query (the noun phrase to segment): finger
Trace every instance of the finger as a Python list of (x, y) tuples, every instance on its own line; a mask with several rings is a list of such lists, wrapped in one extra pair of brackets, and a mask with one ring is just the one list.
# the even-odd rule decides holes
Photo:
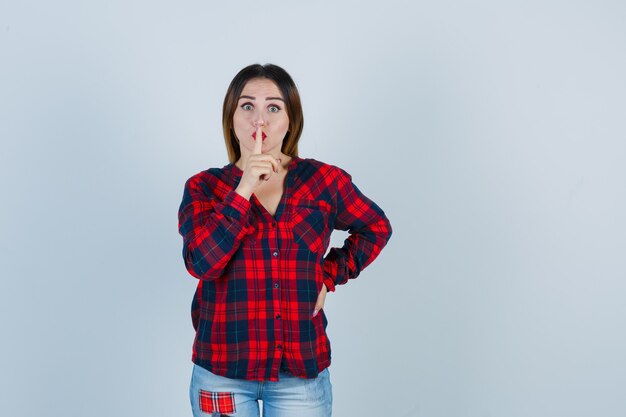
[(324, 292), (325, 287), (324, 287), (318, 296), (318, 297), (313, 313), (313, 317), (315, 317), (318, 313), (324, 306), (325, 300), (325, 290)]
[(261, 154), (263, 140), (262, 139), (262, 127), (263, 126), (259, 125), (256, 132), (255, 139), (255, 144), (253, 152), (253, 154)]
[(281, 159), (275, 159), (272, 155), (268, 154), (259, 154), (262, 156), (258, 156), (254, 157), (255, 162), (256, 161), (263, 162), (270, 162), (272, 166), (273, 171), (277, 173), (278, 173), (280, 166)]
[(320, 299), (319, 296), (314, 307), (314, 312), (317, 311), (319, 311), (322, 307), (323, 309), (323, 303)]
[(255, 165), (250, 167), (256, 169), (253, 171), (253, 175), (257, 177), (258, 179), (268, 181), (273, 173), (273, 169), (269, 166), (265, 165)]

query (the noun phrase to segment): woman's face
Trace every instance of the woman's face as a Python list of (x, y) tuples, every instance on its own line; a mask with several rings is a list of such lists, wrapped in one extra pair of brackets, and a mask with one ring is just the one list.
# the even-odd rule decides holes
[(261, 124), (264, 135), (262, 149), (262, 153), (271, 154), (278, 157), (281, 153), (282, 144), (289, 127), (289, 121), (283, 96), (274, 82), (264, 78), (255, 78), (246, 83), (239, 98), (237, 108), (233, 116), (233, 125), (236, 137), (238, 138), (242, 156), (250, 155), (254, 148), (257, 126)]

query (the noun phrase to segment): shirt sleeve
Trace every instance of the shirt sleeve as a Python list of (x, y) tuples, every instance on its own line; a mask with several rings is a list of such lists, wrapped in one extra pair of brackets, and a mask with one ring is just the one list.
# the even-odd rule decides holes
[(334, 229), (348, 231), (349, 235), (342, 248), (331, 248), (324, 260), (324, 283), (329, 291), (334, 291), (336, 285), (344, 284), (350, 279), (356, 278), (365, 267), (374, 261), (388, 241), (392, 233), (391, 224), (382, 209), (362, 193), (352, 181), (351, 175), (340, 169), (340, 174), (337, 180), (337, 213)]
[(179, 224), (179, 232), (183, 238), (183, 249), (182, 253), (186, 268), (192, 276), (204, 280), (213, 280), (221, 276), (226, 266), (241, 243), (242, 238), (252, 229), (246, 223), (246, 215), (250, 208), (250, 202), (232, 189), (227, 192), (223, 199), (218, 199), (209, 185), (197, 177), (192, 177), (186, 182), (182, 201), (178, 212)]

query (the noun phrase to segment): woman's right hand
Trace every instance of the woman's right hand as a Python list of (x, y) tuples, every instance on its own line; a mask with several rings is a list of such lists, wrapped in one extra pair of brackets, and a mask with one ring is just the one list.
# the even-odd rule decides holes
[(262, 184), (270, 179), (273, 173), (278, 173), (280, 165), (280, 159), (275, 159), (271, 154), (262, 154), (262, 128), (260, 124), (256, 133), (254, 150), (245, 163), (241, 180), (235, 191), (247, 199), (249, 199), (252, 193)]

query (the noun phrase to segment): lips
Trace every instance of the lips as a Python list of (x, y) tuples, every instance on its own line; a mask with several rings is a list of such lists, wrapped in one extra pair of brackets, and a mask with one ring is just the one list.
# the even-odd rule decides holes
[[(264, 131), (263, 133), (262, 131), (262, 140), (265, 140), (267, 136)], [(256, 132), (257, 131), (253, 132), (251, 136), (256, 140)]]

